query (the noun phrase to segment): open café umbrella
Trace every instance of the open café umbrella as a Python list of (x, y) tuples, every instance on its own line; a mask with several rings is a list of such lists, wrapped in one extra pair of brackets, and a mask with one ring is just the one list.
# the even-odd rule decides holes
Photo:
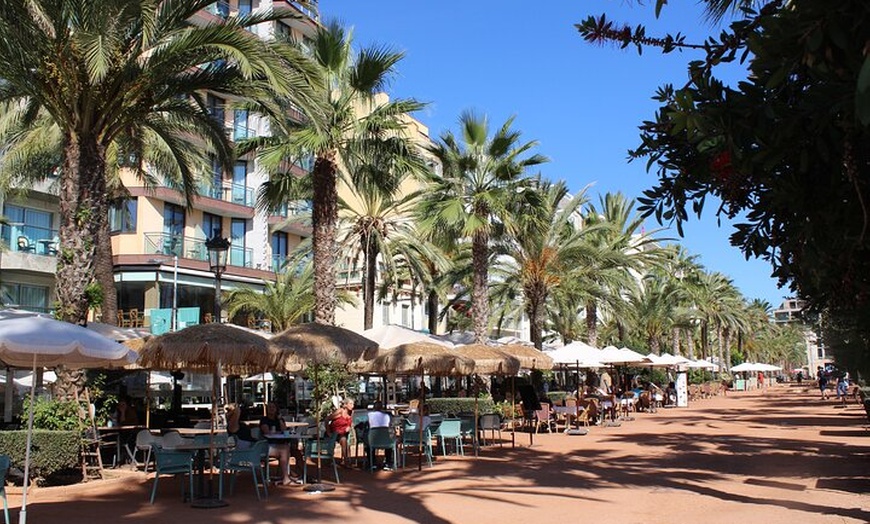
[[(371, 357), (378, 346), (376, 342), (345, 328), (319, 323), (307, 323), (293, 326), (269, 339), (270, 346), (281, 355), (282, 365), (276, 369), (287, 371), (299, 371), (312, 364), (319, 364), (335, 361), (347, 364)], [(306, 491), (312, 492), (333, 491), (334, 487), (321, 483), (321, 453), (318, 452), (317, 469), (317, 482), (305, 487)], [(317, 449), (320, 450), (320, 405), (316, 410), (317, 438)]]
[[(423, 379), (426, 374), (446, 376), (453, 375), (467, 375), (473, 373), (475, 368), (475, 362), (441, 345), (429, 342), (421, 342), (401, 345), (381, 352), (367, 364), (367, 372), (386, 374), (420, 374), (421, 379), (418, 428), (419, 432), (419, 443), (423, 442), (423, 427), (422, 420), (425, 397), (423, 393)], [(418, 455), (418, 470), (422, 470), (422, 443)]]
[[(74, 324), (56, 320), (43, 316), (12, 315), (0, 317), (0, 358), (6, 365), (16, 367), (31, 367), (35, 376), (37, 367), (55, 367), (60, 365), (70, 368), (81, 368), (122, 367), (136, 361), (136, 352), (95, 332)], [(29, 408), (25, 457), (24, 488), (19, 523), (26, 524), (27, 492), (29, 477), (30, 453), (33, 428), (33, 401)], [(35, 398), (35, 381), (31, 381), (31, 399)]]
[[(500, 347), (495, 347), (479, 344), (457, 346), (455, 352), (474, 361), (474, 370), (476, 375), (509, 375), (514, 376), (520, 371), (520, 363), (519, 359), (507, 353), (502, 351)], [(472, 441), (476, 456), (478, 452), (477, 438), (478, 432), (478, 413), (479, 405), (478, 396), (475, 391), (474, 398), (475, 402), (474, 421), (474, 437)]]
[(390, 348), (409, 343), (420, 342), (429, 342), (439, 344), (448, 347), (453, 347), (453, 343), (449, 341), (436, 338), (424, 333), (401, 326), (393, 325), (384, 325), (363, 331), (361, 334), (365, 337), (377, 343), (380, 348)]
[[(220, 322), (189, 326), (179, 331), (166, 333), (152, 338), (147, 341), (140, 355), (139, 364), (147, 369), (176, 370), (183, 369), (213, 373), (212, 400), (212, 421), (210, 435), (209, 456), (214, 457), (213, 443), (216, 426), (221, 373), (225, 370), (237, 373), (250, 373), (267, 369), (272, 369), (279, 364), (280, 354), (270, 347), (266, 339), (256, 334), (233, 328)], [(209, 485), (209, 496), (195, 502), (195, 507), (217, 507), (225, 505), (224, 501), (213, 497), (212, 480), (210, 476)]]

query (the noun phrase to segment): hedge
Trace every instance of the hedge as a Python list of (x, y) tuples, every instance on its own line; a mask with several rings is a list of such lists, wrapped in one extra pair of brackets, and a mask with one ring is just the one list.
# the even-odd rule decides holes
[[(431, 413), (453, 414), (466, 413), (473, 413), (475, 410), (475, 398), (431, 398), (426, 401)], [(479, 414), (494, 413), (494, 404), (491, 397), (479, 398), (477, 410)]]
[[(30, 471), (31, 478), (46, 479), (57, 473), (80, 466), (80, 448), (81, 438), (79, 432), (70, 431), (33, 430)], [(10, 456), (12, 466), (24, 470), (27, 431), (22, 430), (14, 431), (0, 431), (0, 453)]]

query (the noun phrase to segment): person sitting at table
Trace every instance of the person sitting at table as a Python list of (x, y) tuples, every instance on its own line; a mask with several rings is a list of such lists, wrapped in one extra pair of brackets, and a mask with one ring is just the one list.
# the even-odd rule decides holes
[[(367, 413), (368, 421), (368, 429), (374, 428), (383, 427), (389, 428), (391, 425), (391, 415), (384, 410), (384, 405), (382, 401), (379, 400), (374, 403), (373, 409)], [(385, 450), (385, 464), (395, 463), (391, 448), (390, 449)], [(366, 438), (366, 451), (369, 463), (373, 460), (372, 454), (367, 445), (367, 435)]]
[[(291, 475), (289, 464), (289, 459), (293, 450), (292, 448), (296, 448), (296, 453), (292, 454), (296, 460), (297, 469), (301, 466), (302, 462), (301, 453), (298, 452), (298, 446), (295, 440), (288, 442), (270, 442), (269, 447), (269, 456), (278, 458), (282, 479), (281, 483), (284, 485), (292, 484), (298, 480), (298, 474)], [(270, 401), (267, 405), (267, 410), (266, 415), (261, 418), (260, 423), (261, 435), (268, 439), (268, 436), (286, 432), (286, 424), (282, 417), (280, 417), (277, 404)]]
[(348, 436), (353, 427), (353, 413), (354, 403), (352, 399), (345, 399), (333, 412), (328, 419), (327, 428), (327, 435), (335, 434), (341, 450), (342, 456), (342, 461), (345, 467), (350, 467), (350, 459), (348, 443)]
[(226, 409), (227, 415), (227, 434), (236, 438), (236, 449), (249, 449), (256, 440), (253, 436), (249, 427), (240, 420), (242, 411), (238, 405), (234, 404), (229, 404)]

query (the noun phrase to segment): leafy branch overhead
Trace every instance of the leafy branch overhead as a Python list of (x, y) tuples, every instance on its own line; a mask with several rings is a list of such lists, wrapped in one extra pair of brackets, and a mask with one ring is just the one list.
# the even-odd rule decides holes
[[(644, 159), (658, 180), (639, 200), (643, 214), (677, 226), (679, 233), (690, 212), (700, 216), (709, 197), (722, 201), (716, 213), (736, 220), (730, 241), (748, 257), (761, 257), (771, 263), (774, 276), (817, 308), (839, 316), (848, 325), (861, 325), (870, 315), (870, 258), (868, 254), (870, 147), (870, 14), (866, 2), (810, 0), (798, 2), (761, 2), (714, 0), (706, 1), (709, 18), (718, 19), (729, 13), (735, 16), (726, 30), (700, 44), (687, 44), (682, 34), (653, 39), (642, 26), (633, 29), (593, 16), (576, 26), (586, 41), (644, 48), (655, 47), (666, 53), (681, 49), (701, 55), (687, 64), (689, 82), (680, 87), (665, 84), (653, 97), (661, 105), (652, 119), (640, 124), (640, 145), (629, 153), (632, 160)], [(717, 65), (735, 62), (749, 69), (745, 78), (730, 85), (717, 76)]]

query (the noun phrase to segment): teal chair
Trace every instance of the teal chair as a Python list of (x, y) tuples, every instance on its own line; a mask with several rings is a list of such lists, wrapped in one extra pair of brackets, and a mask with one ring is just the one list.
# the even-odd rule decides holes
[(307, 483), (307, 479), (308, 459), (324, 461), (331, 461), (335, 479), (337, 484), (341, 484), (335, 459), (335, 453), (337, 434), (334, 433), (324, 439), (318, 440), (314, 438), (306, 440), (304, 448), (303, 479), (303, 483)]
[(463, 442), (463, 436), (461, 428), (461, 419), (445, 419), (440, 424), (437, 430), (436, 435), (441, 445), (442, 455), (446, 456), (446, 441), (452, 440), (455, 452), (460, 455), (464, 455)]
[(418, 453), (421, 449), (425, 456), (428, 464), (431, 468), (433, 454), (431, 445), (432, 437), (431, 433), (428, 427), (423, 430), (423, 439), (421, 443), (419, 429), (417, 424), (406, 423), (403, 428), (402, 437), (402, 466), (404, 467), (406, 463), (406, 459), (409, 449), (417, 449)]
[[(153, 451), (155, 459), (155, 474), (150, 503), (153, 504), (156, 494), (158, 483), (161, 475), (165, 474), (180, 475), (187, 474), (189, 478), (189, 492), (193, 495), (193, 457), (191, 452), (187, 451), (173, 451), (164, 449), (160, 447), (155, 447)], [(184, 500), (184, 483), (181, 483), (182, 497)]]
[(393, 463), (391, 468), (396, 469), (397, 458), (396, 447), (397, 447), (393, 429), (389, 427), (376, 427), (369, 429), (366, 435), (366, 443), (368, 466), (370, 471), (374, 470), (376, 466), (376, 461), (375, 459), (377, 450), (391, 451)]
[(236, 477), (235, 473), (242, 472), (251, 472), (258, 500), (261, 500), (259, 487), (262, 482), (264, 496), (268, 497), (267, 481), (265, 469), (263, 465), (263, 456), (268, 457), (269, 445), (267, 441), (258, 441), (254, 445), (247, 449), (236, 449), (225, 451), (222, 455), (222, 470), (232, 473), (230, 481), (230, 493), (233, 493)]
[(6, 524), (10, 524), (10, 519), (9, 514), (7, 497), (5, 489), (6, 479), (11, 463), (10, 457), (6, 455), (0, 455), (0, 496), (3, 500), (3, 505), (5, 521)]

